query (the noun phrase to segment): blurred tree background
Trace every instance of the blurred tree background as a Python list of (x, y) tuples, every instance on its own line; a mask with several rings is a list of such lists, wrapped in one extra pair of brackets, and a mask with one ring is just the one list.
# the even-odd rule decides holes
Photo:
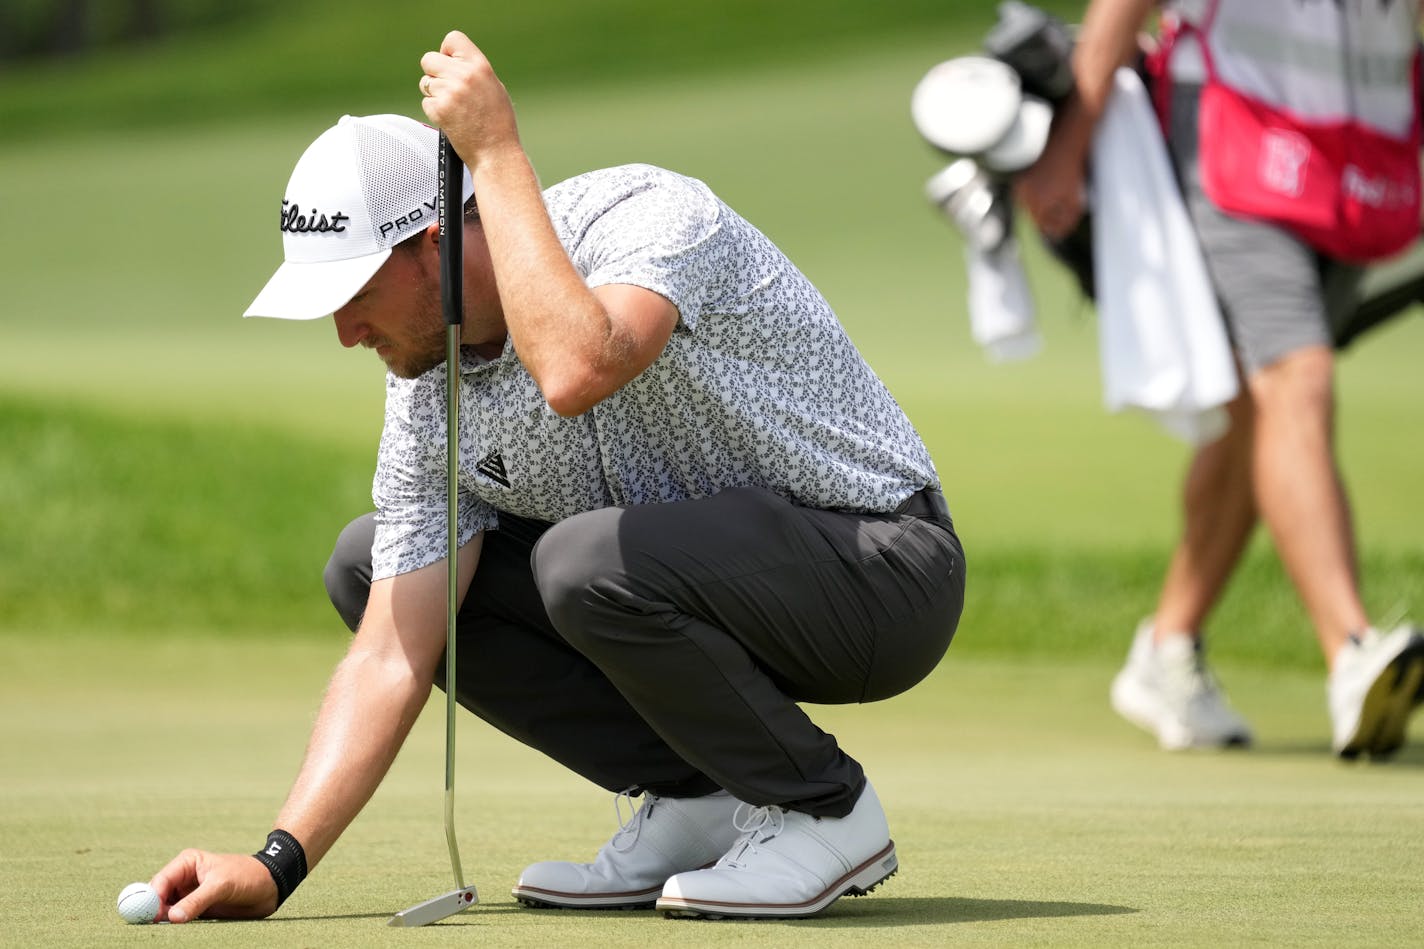
[(0, 7), (0, 62), (8, 63), (81, 56), (95, 51), (139, 47), (194, 32), (221, 27), (278, 8), (275, 0), (9, 0)]
[[(507, 85), (544, 181), (623, 161), (650, 161), (704, 179), (767, 234), (814, 280), (927, 439), (973, 560), (975, 591), (961, 648), (1120, 657), (1127, 634), (1153, 600), (1172, 536), (1183, 449), (1144, 423), (1103, 413), (1091, 308), (1028, 232), (1022, 244), (1048, 346), (1035, 361), (990, 365), (968, 338), (961, 247), (955, 230), (923, 200), (922, 183), (945, 162), (917, 136), (909, 117), (910, 90), (933, 63), (974, 50), (998, 14), (996, 0), (774, 0), (522, 0), (518, 4), (446, 0), (0, 0), (0, 355), (0, 637), (81, 631), (279, 634), (332, 630), (318, 569), (345, 520), (366, 508), (384, 388), (372, 364), (336, 347), (327, 322), (293, 326), (237, 318), (280, 257), (271, 213), (297, 153), (342, 112), (419, 114), (419, 57), (454, 27), (474, 37)], [(1404, 319), (1357, 347), (1341, 370), (1341, 440), (1356, 502), (1373, 611), (1419, 615), (1424, 589), (1418, 486), (1424, 479), (1417, 406), (1424, 323)], [(1226, 657), (1317, 664), (1301, 611), (1264, 538), (1259, 538), (1218, 619)], [(1049, 11), (1075, 21), (1083, 0), (1041, 0)]]
[[(367, 0), (6, 0), (0, 4), (0, 138), (12, 140), (50, 131), (122, 129), (261, 116), (385, 99), (405, 93), (418, 77), (415, 51), (435, 46), (446, 28), (463, 28), (485, 49), (509, 87), (522, 90), (642, 78), (666, 81), (682, 76), (773, 64), (789, 65), (875, 46), (915, 43), (942, 34), (946, 56), (969, 48), (995, 19), (997, 3), (905, 0), (827, 5), (819, 0), (690, 0), (684, 3), (651, 3), (646, 0), (529, 0), (516, 4), (476, 4), (463, 0), (430, 0), (417, 6)], [(1039, 5), (1072, 19), (1080, 3), (1047, 0)]]

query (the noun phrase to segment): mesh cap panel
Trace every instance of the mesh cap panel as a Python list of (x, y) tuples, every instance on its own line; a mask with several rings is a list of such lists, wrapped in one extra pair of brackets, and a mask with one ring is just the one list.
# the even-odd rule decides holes
[(371, 219), (371, 223), (378, 246), (388, 248), (435, 221), (438, 167), (438, 132), (415, 122), (398, 126), (368, 120), (355, 124), (354, 137), (358, 161), (358, 177)]

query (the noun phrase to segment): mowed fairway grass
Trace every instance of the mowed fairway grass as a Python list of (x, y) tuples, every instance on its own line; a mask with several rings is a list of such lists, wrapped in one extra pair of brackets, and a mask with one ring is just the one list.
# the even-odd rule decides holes
[[(293, 946), (425, 945), (984, 944), (1011, 945), (1397, 945), (1417, 940), (1424, 869), (1424, 733), (1389, 766), (1344, 766), (1329, 758), (1321, 663), (1288, 582), (1259, 538), (1214, 622), (1221, 675), (1261, 739), (1250, 753), (1167, 756), (1106, 710), (1106, 688), (1136, 620), (1149, 611), (1174, 528), (1174, 498), (1186, 449), (1142, 420), (1101, 411), (1093, 314), (1059, 273), (1028, 247), (1047, 350), (1028, 364), (990, 366), (968, 339), (959, 242), (921, 199), (921, 182), (939, 167), (908, 124), (908, 92), (927, 66), (959, 50), (926, 37), (806, 66), (516, 95), (526, 142), (547, 183), (596, 165), (648, 160), (702, 178), (781, 245), (821, 288), (931, 445), (970, 558), (969, 599), (959, 637), (937, 674), (909, 695), (870, 707), (813, 710), (866, 766), (888, 809), (903, 868), (882, 890), (807, 922), (716, 924), (665, 921), (651, 914), (534, 913), (516, 908), (507, 890), (528, 861), (589, 857), (615, 827), (610, 798), (463, 715), (457, 816), (467, 875), (481, 888), (482, 907), (429, 931), (386, 930), (389, 913), (451, 887), (441, 823), (441, 715), (430, 708), (376, 798), (300, 892), (271, 922), (150, 929), (122, 925), (112, 897), (187, 845), (251, 852), (261, 841), (294, 775), (325, 679), (347, 639), (322, 602), (319, 572), (334, 533), (364, 505), (380, 425), (381, 377), (370, 353), (340, 351), (328, 321), (297, 325), (237, 318), (277, 262), (276, 201), (297, 154), (335, 114), (0, 144), (0, 205), (14, 225), (0, 230), (5, 279), (0, 354), (0, 883), (8, 910), (3, 945), (215, 944)], [(1375, 615), (1424, 614), (1424, 443), (1420, 426), (1424, 326), (1416, 312), (1366, 338), (1341, 360), (1341, 449), (1360, 527), (1368, 603)], [(350, 112), (416, 109), (406, 97), (350, 104)]]
[(508, 892), (523, 865), (541, 858), (587, 859), (615, 826), (611, 797), (463, 715), (458, 754), (457, 823), (465, 871), (483, 900), (472, 912), (418, 933), (384, 928), (389, 914), (452, 886), (441, 825), (442, 721), (440, 702), (431, 703), (386, 782), (352, 828), (292, 900), (271, 921), (154, 929), (125, 926), (113, 910), (113, 896), (188, 845), (249, 852), (259, 844), (298, 761), (325, 672), (344, 646), (336, 634), (324, 639), (240, 645), (208, 639), (0, 641), (1, 835), (7, 945), (532, 946), (873, 945), (1403, 945), (1418, 932), (1418, 888), (1424, 872), (1421, 754), (1416, 747), (1388, 767), (1345, 767), (1326, 757), (1318, 683), (1310, 675), (1231, 668), (1228, 677), (1269, 739), (1250, 753), (1173, 756), (1160, 753), (1113, 718), (1102, 703), (1106, 670), (1096, 663), (966, 659), (948, 662), (918, 691), (872, 707), (814, 709), (821, 722), (864, 762), (887, 808), (903, 868), (870, 897), (842, 902), (810, 921), (714, 923), (666, 920), (652, 913), (539, 912), (519, 908)]

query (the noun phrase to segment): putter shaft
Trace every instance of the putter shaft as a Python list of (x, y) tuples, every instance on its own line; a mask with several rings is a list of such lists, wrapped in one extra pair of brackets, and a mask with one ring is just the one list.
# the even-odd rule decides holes
[(436, 922), (462, 911), (479, 901), (474, 887), (465, 885), (454, 824), (454, 791), (456, 739), (456, 659), (458, 584), (458, 508), (460, 337), (463, 312), (462, 267), (462, 203), (463, 164), (442, 131), (439, 138), (438, 213), (440, 240), (440, 283), (442, 303), (446, 324), (446, 410), (447, 592), (445, 672), (445, 726), (444, 829), (457, 888), (394, 914), (388, 926), (417, 927)]
[(444, 826), (454, 879), (459, 889), (465, 886), (454, 822), (454, 797), (456, 741), (456, 661), (458, 582), (458, 514), (459, 506), (457, 476), (459, 455), (458, 446), (460, 324), (450, 323), (447, 330), (447, 438), (447, 617), (445, 665), (445, 725)]

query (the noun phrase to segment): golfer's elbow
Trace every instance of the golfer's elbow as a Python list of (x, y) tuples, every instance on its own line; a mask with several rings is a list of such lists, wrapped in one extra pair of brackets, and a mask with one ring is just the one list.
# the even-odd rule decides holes
[(615, 390), (616, 386), (610, 387), (609, 380), (591, 368), (583, 367), (547, 375), (537, 381), (546, 403), (553, 412), (562, 417), (569, 418), (578, 416), (590, 410)]

